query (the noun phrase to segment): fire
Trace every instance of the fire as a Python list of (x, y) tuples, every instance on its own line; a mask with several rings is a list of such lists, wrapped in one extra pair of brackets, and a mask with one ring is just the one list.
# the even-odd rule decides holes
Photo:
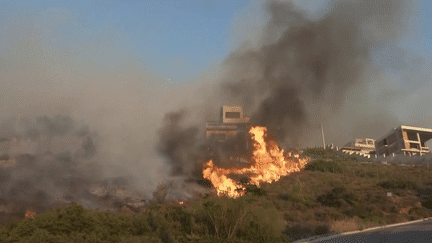
[(34, 217), (36, 213), (34, 212), (35, 211), (27, 210), (25, 214), (25, 218), (30, 218), (34, 219)]
[(303, 169), (310, 159), (308, 158), (300, 158), (299, 154), (293, 153), (289, 153), (285, 157), (283, 149), (279, 148), (278, 144), (274, 141), (265, 141), (267, 129), (261, 126), (255, 126), (250, 129), (249, 133), (254, 141), (253, 156), (250, 168), (229, 168), (231, 169), (220, 168), (215, 165), (212, 160), (208, 161), (204, 166), (203, 177), (211, 181), (216, 189), (218, 195), (226, 195), (233, 198), (236, 198), (244, 194), (244, 186), (238, 182), (227, 177), (230, 174), (250, 174), (250, 183), (259, 186), (263, 183), (271, 183), (279, 180), (281, 176), (285, 176), (294, 172), (298, 172)]

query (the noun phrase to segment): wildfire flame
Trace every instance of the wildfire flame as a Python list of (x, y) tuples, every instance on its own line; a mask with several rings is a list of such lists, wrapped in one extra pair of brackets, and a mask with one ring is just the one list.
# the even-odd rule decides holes
[(25, 218), (30, 218), (34, 219), (34, 217), (36, 213), (34, 212), (35, 211), (27, 210), (25, 214)]
[(300, 158), (299, 154), (293, 153), (288, 153), (284, 157), (284, 152), (275, 141), (265, 141), (267, 131), (266, 127), (258, 126), (250, 128), (249, 133), (254, 141), (253, 156), (250, 167), (246, 168), (231, 168), (227, 169), (217, 167), (212, 160), (205, 163), (203, 171), (203, 177), (211, 181), (215, 188), (218, 195), (226, 195), (233, 198), (236, 198), (244, 194), (244, 190), (237, 190), (240, 189), (245, 189), (242, 184), (228, 177), (229, 174), (241, 174), (250, 173), (250, 183), (259, 186), (263, 183), (271, 183), (279, 180), (281, 176), (285, 176), (295, 172), (300, 172), (310, 160), (310, 158)]

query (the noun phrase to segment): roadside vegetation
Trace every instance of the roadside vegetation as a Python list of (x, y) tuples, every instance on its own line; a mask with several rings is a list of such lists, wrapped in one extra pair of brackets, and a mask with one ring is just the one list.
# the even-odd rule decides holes
[(425, 166), (411, 167), (370, 163), (365, 159), (328, 149), (306, 149), (303, 154), (314, 159), (302, 172), (292, 174), (276, 182), (258, 187), (248, 184), (247, 179), (242, 181), (246, 186), (246, 195), (237, 199), (207, 195), (182, 203), (164, 201), (164, 188), (160, 187), (156, 193), (154, 203), (148, 206), (144, 211), (131, 215), (83, 209), (80, 205), (72, 204), (64, 208), (55, 209), (31, 219), (12, 222), (0, 229), (0, 242), (165, 242), (288, 242), (316, 235), (330, 234), (362, 229), (376, 226), (432, 217), (432, 213), (427, 208), (431, 208), (432, 172)]

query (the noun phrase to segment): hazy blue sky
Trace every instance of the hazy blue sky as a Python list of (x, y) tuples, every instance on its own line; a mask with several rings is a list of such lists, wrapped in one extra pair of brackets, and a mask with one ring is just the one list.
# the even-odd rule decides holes
[[(235, 13), (248, 5), (248, 0), (224, 1), (169, 0), (157, 1), (82, 1), (78, 0), (72, 1), (57, 1), (3, 1), (0, 5), (2, 15), (30, 12), (34, 14), (48, 10), (73, 14), (76, 21), (67, 23), (80, 25), (80, 33), (69, 33), (71, 26), (60, 27), (55, 30), (59, 32), (64, 31), (63, 38), (73, 42), (86, 41), (86, 33), (94, 33), (105, 28), (114, 28), (128, 43), (133, 52), (142, 63), (148, 65), (152, 70), (167, 76), (174, 75), (181, 79), (187, 75), (201, 72), (209, 63), (222, 60), (228, 54), (228, 31), (229, 25)], [(108, 66), (116, 65), (115, 60), (105, 60)], [(50, 21), (48, 16), (45, 23)], [(83, 27), (80, 22), (85, 22)]]
[[(180, 82), (200, 72), (210, 64), (222, 61), (233, 48), (230, 38), (230, 31), (235, 15), (244, 10), (251, 2), (247, 0), (223, 1), (207, 0), (203, 1), (191, 0), (170, 0), (152, 1), (148, 0), (102, 1), (83, 1), (79, 0), (69, 1), (58, 0), (54, 1), (1, 1), (0, 10), (2, 15), (30, 12), (36, 14), (45, 10), (62, 12), (74, 15), (77, 20), (77, 24), (84, 21), (84, 27), (80, 25), (80, 33), (70, 33), (70, 25), (65, 28), (60, 27), (55, 30), (63, 33), (63, 37), (73, 43), (86, 40), (86, 33), (94, 33), (105, 28), (113, 28), (121, 34), (130, 46), (131, 50), (142, 63), (152, 70), (163, 76), (175, 76)], [(421, 38), (417, 43), (407, 42), (405, 46), (425, 56), (432, 56), (432, 50), (430, 41), (432, 30), (432, 1), (422, 0), (422, 8), (425, 22), (421, 28)], [(329, 8), (318, 1), (311, 8), (316, 10)], [(391, 53), (385, 52), (381, 55), (384, 60), (397, 57)], [(104, 60), (108, 66), (116, 66), (115, 60)], [(49, 16), (46, 21), (50, 21)]]

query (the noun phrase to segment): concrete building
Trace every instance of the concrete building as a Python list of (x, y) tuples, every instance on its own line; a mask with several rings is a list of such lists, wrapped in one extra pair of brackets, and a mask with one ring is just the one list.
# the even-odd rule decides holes
[(250, 135), (248, 133), (250, 128), (249, 117), (245, 117), (241, 106), (223, 106), (221, 109), (219, 121), (210, 121), (206, 122), (206, 128), (205, 132), (206, 142), (206, 149), (212, 159), (221, 165), (226, 164), (231, 166), (235, 163), (240, 166), (243, 163), (248, 163), (247, 157), (249, 157), (248, 152), (251, 147)]
[(432, 129), (402, 125), (399, 127), (394, 129), (386, 135), (376, 141), (376, 154), (379, 156), (383, 155), (388, 156), (394, 154), (403, 154), (420, 155), (429, 154), (430, 152), (429, 148), (425, 144), (428, 140), (432, 138)]
[(355, 140), (348, 143), (342, 148), (343, 151), (350, 152), (363, 155), (367, 155), (373, 153), (375, 150), (375, 144), (376, 140), (369, 138), (358, 138), (360, 139), (355, 139)]
[(249, 117), (245, 117), (241, 106), (222, 106), (220, 116), (220, 121), (210, 121), (206, 122), (206, 140), (211, 140), (217, 142), (223, 142), (229, 139), (235, 137), (241, 133), (243, 134), (248, 132), (249, 126)]

